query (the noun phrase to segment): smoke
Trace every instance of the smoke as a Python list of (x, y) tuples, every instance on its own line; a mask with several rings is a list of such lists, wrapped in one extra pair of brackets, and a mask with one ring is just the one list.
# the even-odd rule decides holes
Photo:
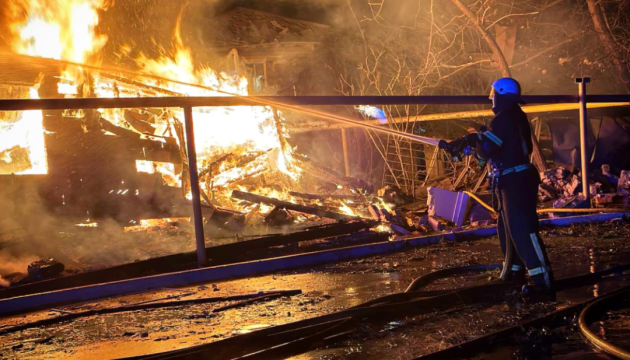
[[(142, 228), (135, 232), (124, 232), (123, 224), (105, 215), (99, 219), (90, 219), (98, 223), (98, 227), (79, 227), (75, 225), (86, 220), (86, 215), (80, 218), (75, 215), (80, 206), (74, 209), (54, 207), (55, 199), (41, 197), (41, 192), (56, 181), (53, 176), (42, 176), (43, 182), (34, 183), (26, 176), (1, 176), (0, 181), (11, 179), (11, 184), (0, 187), (0, 196), (3, 200), (0, 210), (0, 276), (15, 272), (26, 273), (28, 264), (39, 259), (53, 258), (65, 264), (68, 270), (82, 270), (106, 267), (147, 258), (192, 250), (194, 246), (191, 227), (185, 222), (176, 227), (167, 225), (150, 232)], [(86, 178), (86, 183), (99, 181), (96, 177)]]
[(40, 258), (37, 256), (26, 254), (13, 254), (4, 249), (0, 249), (0, 287), (6, 287), (10, 286), (10, 282), (4, 279), (3, 276), (9, 274), (18, 272), (25, 273), (28, 265), (33, 262)]

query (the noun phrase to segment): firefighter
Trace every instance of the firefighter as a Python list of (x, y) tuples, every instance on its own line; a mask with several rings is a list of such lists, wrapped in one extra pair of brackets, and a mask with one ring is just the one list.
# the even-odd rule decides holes
[[(539, 173), (529, 160), (533, 148), (529, 121), (519, 104), (523, 104), (520, 85), (517, 81), (511, 78), (501, 78), (493, 83), (490, 95), (495, 115), (488, 128), (482, 126), (479, 131), (452, 142), (440, 140), (439, 147), (448, 151), (455, 157), (462, 153), (467, 154), (475, 153), (477, 157), (488, 161), (492, 169), (491, 179), (493, 190), (498, 200), (498, 231), (501, 247), (506, 259), (503, 279), (525, 283), (525, 267), (532, 284), (523, 286), (523, 294), (541, 301), (555, 301), (554, 280), (544, 244), (539, 234), (539, 225), (536, 209), (538, 188), (540, 181)], [(512, 257), (512, 244), (517, 253)]]

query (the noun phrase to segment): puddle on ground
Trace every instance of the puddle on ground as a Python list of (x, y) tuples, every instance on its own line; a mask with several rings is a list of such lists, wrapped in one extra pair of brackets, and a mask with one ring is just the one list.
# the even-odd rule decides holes
[[(204, 304), (139, 311), (84, 318), (68, 323), (27, 330), (0, 338), (0, 358), (16, 359), (35, 358), (55, 359), (78, 358), (104, 359), (170, 350), (209, 342), (262, 328), (313, 317), (348, 308), (384, 295), (403, 291), (414, 278), (439, 269), (472, 264), (497, 263), (502, 261), (497, 238), (465, 242), (444, 242), (431, 246), (388, 255), (358, 259), (296, 271), (229, 281), (219, 282), (217, 296), (253, 293), (279, 289), (301, 289), (304, 294), (255, 304), (214, 314), (212, 310), (230, 303)], [(553, 311), (555, 305), (525, 306), (517, 304), (497, 304), (437, 313), (366, 326), (347, 337), (321, 347), (292, 359), (362, 359), (411, 359)], [(547, 241), (556, 277), (568, 277), (602, 269), (616, 263), (630, 262), (629, 225), (601, 225), (590, 228), (554, 229), (542, 235)], [(598, 296), (620, 286), (616, 280), (563, 292), (558, 297), (560, 306)], [(454, 288), (488, 281), (497, 277), (498, 271), (480, 274), (467, 274), (439, 281), (431, 288)], [(594, 354), (578, 340), (553, 343), (552, 350), (553, 357), (582, 352), (589, 356)], [(499, 352), (502, 358), (518, 358), (517, 349), (496, 347), (492, 352)], [(34, 340), (51, 338), (44, 343)], [(28, 315), (21, 321), (30, 321)]]

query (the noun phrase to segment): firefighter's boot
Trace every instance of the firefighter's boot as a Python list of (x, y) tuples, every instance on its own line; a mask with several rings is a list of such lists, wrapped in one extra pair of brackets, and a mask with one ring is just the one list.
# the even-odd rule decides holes
[(549, 274), (539, 274), (530, 276), (530, 282), (534, 284), (524, 285), (522, 289), (523, 296), (526, 302), (532, 303), (543, 302), (556, 302), (556, 292), (552, 282), (551, 284), (547, 275)]

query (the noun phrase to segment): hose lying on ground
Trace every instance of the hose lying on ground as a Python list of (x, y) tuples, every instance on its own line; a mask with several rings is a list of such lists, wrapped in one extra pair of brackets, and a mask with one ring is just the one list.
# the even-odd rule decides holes
[[(351, 320), (344, 325), (354, 328), (360, 323), (389, 320), (395, 318), (417, 316), (468, 304), (495, 303), (503, 301), (505, 294), (515, 291), (520, 291), (520, 286), (508, 283), (492, 283), (490, 284), (450, 290), (408, 292), (384, 296), (356, 307), (312, 318), (276, 326), (209, 343), (161, 353), (142, 355), (125, 359), (150, 359), (154, 360), (177, 359), (204, 359), (211, 358), (216, 360), (239, 359), (244, 356), (249, 359), (249, 355), (263, 352), (274, 347), (300, 339), (314, 327), (327, 323), (332, 324), (341, 319)], [(630, 270), (630, 263), (597, 272), (585, 274), (574, 277), (557, 280), (556, 285), (558, 290), (584, 286), (599, 280), (606, 276)], [(266, 357), (266, 359), (287, 358), (307, 351), (316, 343), (302, 343), (301, 345), (288, 349), (279, 357)], [(344, 328), (343, 332), (352, 331)]]
[[(476, 354), (486, 352), (490, 346), (502, 345), (502, 340), (508, 339), (515, 334), (523, 332), (531, 328), (539, 328), (545, 326), (553, 327), (565, 325), (573, 316), (598, 299), (593, 298), (577, 303), (571, 304), (545, 316), (514, 325), (510, 327), (495, 331), (485, 335), (444, 349), (433, 353), (421, 356), (412, 360), (434, 360), (464, 358), (471, 358)], [(630, 284), (604, 296), (611, 296), (623, 292), (627, 294), (630, 290)]]
[(427, 285), (439, 279), (456, 275), (469, 272), (481, 272), (495, 270), (503, 268), (501, 264), (483, 264), (479, 265), (471, 265), (452, 268), (445, 269), (436, 271), (419, 277), (414, 280), (407, 288), (404, 292), (409, 292), (418, 291), (418, 289)]
[(586, 340), (595, 347), (617, 358), (622, 359), (630, 360), (630, 351), (623, 349), (608, 342), (600, 337), (590, 329), (589, 325), (598, 318), (606, 311), (612, 308), (619, 306), (621, 302), (625, 302), (627, 304), (630, 300), (630, 290), (606, 295), (584, 308), (579, 317), (579, 327)]
[[(625, 209), (615, 208), (540, 208), (542, 209), (537, 209), (537, 213), (554, 213), (552, 212), (561, 213), (601, 213), (630, 212)], [(497, 212), (496, 210), (473, 193), (471, 192), (463, 191), (468, 195), (475, 200), (482, 206), (488, 210), (493, 213)]]

